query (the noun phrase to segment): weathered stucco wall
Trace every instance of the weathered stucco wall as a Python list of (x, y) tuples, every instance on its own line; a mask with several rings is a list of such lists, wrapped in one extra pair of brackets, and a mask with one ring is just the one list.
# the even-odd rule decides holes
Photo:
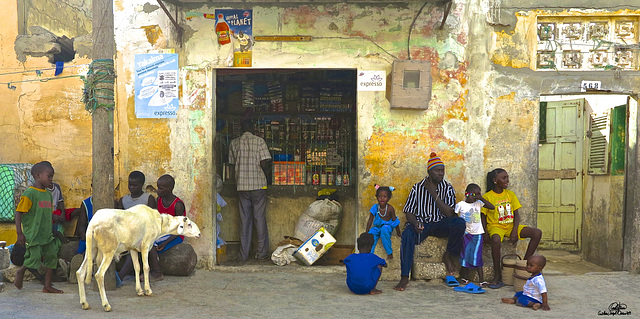
[[(611, 71), (587, 72), (532, 71), (536, 39), (535, 21), (536, 15), (579, 15), (593, 12), (561, 10), (538, 11), (526, 1), (504, 2), (503, 12), (516, 12), (509, 27), (487, 23), (488, 9), (484, 0), (456, 1), (443, 29), (439, 30), (444, 8), (429, 3), (414, 23), (409, 50), (406, 41), (409, 28), (423, 2), (414, 1), (390, 4), (264, 4), (256, 3), (226, 4), (217, 8), (254, 9), (253, 35), (311, 35), (312, 42), (257, 42), (253, 49), (253, 68), (341, 68), (391, 71), (392, 60), (409, 58), (430, 62), (433, 87), (429, 109), (424, 111), (391, 109), (384, 92), (359, 92), (357, 96), (358, 169), (353, 222), (359, 229), (352, 234), (343, 234), (345, 243), (353, 243), (357, 233), (364, 230), (369, 207), (375, 202), (373, 183), (392, 185), (397, 189), (391, 202), (400, 212), (411, 186), (426, 175), (426, 160), (431, 151), (438, 152), (447, 166), (447, 178), (458, 192), (458, 200), (467, 183), (474, 182), (484, 186), (486, 172), (500, 166), (510, 172), (511, 187), (518, 195), (523, 205), (521, 212), (524, 223), (536, 225), (538, 102), (540, 94), (568, 94), (577, 92), (582, 79), (601, 80), (604, 87), (616, 92), (633, 93), (640, 83), (637, 71), (626, 71), (617, 76)], [(192, 5), (179, 9), (178, 20), (185, 30), (182, 47), (177, 42), (176, 32), (166, 15), (153, 3), (144, 0), (114, 1), (115, 30), (117, 53), (117, 108), (115, 115), (116, 196), (127, 193), (126, 184), (129, 171), (141, 169), (147, 176), (147, 184), (154, 185), (159, 176), (168, 172), (176, 178), (175, 193), (186, 202), (188, 213), (203, 229), (203, 238), (191, 241), (200, 257), (200, 266), (211, 267), (213, 260), (213, 120), (215, 116), (215, 102), (212, 85), (215, 68), (225, 68), (228, 48), (217, 46), (214, 31), (215, 19), (185, 19), (185, 11), (213, 13), (216, 7)], [(10, 107), (1, 121), (0, 159), (4, 162), (50, 160), (56, 168), (56, 177), (73, 206), (90, 193), (90, 118), (80, 100), (82, 82), (72, 79), (16, 84), (16, 90), (0, 89), (0, 96)], [(170, 120), (138, 119), (134, 115), (133, 60), (135, 54), (164, 51), (169, 48), (180, 54), (181, 92), (200, 92), (194, 103), (181, 102), (178, 118)], [(13, 43), (17, 34), (17, 2), (12, 1), (3, 16), (7, 22), (0, 25), (0, 67), (5, 71), (50, 67), (44, 58), (30, 58), (22, 65), (14, 58)], [(279, 213), (288, 202), (273, 199), (269, 209), (270, 221), (289, 216)], [(35, 79), (35, 74), (17, 74), (14, 79)], [(638, 14), (634, 10), (602, 14)], [(77, 58), (73, 63), (87, 63), (86, 58)], [(274, 239), (286, 234), (271, 234)]]
[[(532, 71), (536, 64), (537, 36), (536, 18), (540, 16), (552, 17), (556, 16), (571, 17), (577, 21), (586, 21), (600, 17), (622, 15), (638, 15), (637, 6), (632, 5), (628, 8), (616, 7), (616, 11), (592, 10), (595, 6), (590, 3), (580, 3), (573, 1), (563, 1), (546, 10), (538, 10), (527, 1), (510, 1), (503, 4), (505, 10), (515, 12), (515, 19), (511, 26), (494, 26), (489, 53), (489, 58), (493, 64), (490, 71), (493, 80), (491, 85), (493, 92), (500, 92), (504, 98), (510, 94), (513, 98), (507, 111), (528, 105), (528, 110), (533, 114), (538, 113), (538, 96), (543, 95), (580, 94), (581, 80), (590, 80), (601, 81), (603, 88), (611, 93), (637, 94), (637, 88), (640, 83), (639, 72), (630, 70), (615, 74), (614, 70), (590, 71)], [(607, 177), (608, 184), (595, 183), (593, 179), (585, 179), (582, 247), (586, 260), (619, 270), (623, 238), (622, 223), (631, 221), (624, 218), (624, 210), (630, 208), (623, 206), (624, 198), (620, 197), (622, 193), (614, 194), (617, 190), (624, 189), (624, 178), (615, 178)], [(537, 115), (533, 115), (531, 125), (535, 127), (531, 135), (526, 139), (531, 145), (526, 149), (519, 149), (528, 153), (524, 161), (515, 161), (523, 166), (523, 177), (528, 178), (529, 189), (532, 195), (531, 208), (535, 209), (537, 176), (535, 168), (537, 164), (536, 135), (538, 131)], [(635, 178), (637, 171), (627, 170), (627, 177)], [(531, 116), (522, 109), (517, 115)], [(472, 81), (470, 92), (474, 91), (476, 82)], [(495, 140), (492, 145), (498, 145)], [(511, 149), (512, 143), (507, 143)]]
[[(412, 59), (429, 61), (432, 67), (433, 95), (429, 109), (425, 111), (407, 110), (391, 110), (383, 92), (358, 92), (357, 99), (358, 168), (356, 205), (357, 217), (353, 221), (344, 217), (345, 226), (357, 221), (358, 232), (352, 227), (340, 227), (350, 231), (349, 236), (338, 235), (338, 240), (345, 244), (354, 244), (357, 233), (364, 230), (369, 208), (375, 201), (373, 183), (395, 186), (397, 190), (391, 203), (401, 210), (411, 185), (426, 176), (426, 161), (431, 150), (437, 152), (447, 164), (448, 179), (460, 190), (465, 186), (465, 141), (470, 140), (466, 134), (465, 93), (467, 63), (464, 56), (467, 39), (467, 27), (461, 17), (465, 6), (461, 3), (456, 5), (443, 30), (438, 30), (443, 14), (443, 7), (427, 6), (415, 23), (410, 50)], [(258, 42), (253, 46), (253, 68), (356, 68), (360, 70), (383, 70), (390, 72), (393, 59), (407, 59), (406, 35), (413, 19), (422, 3), (411, 2), (407, 4), (381, 5), (377, 6), (348, 4), (277, 6), (237, 6), (233, 8), (252, 8), (255, 16), (253, 28), (254, 35), (312, 35), (313, 41), (300, 43)], [(217, 46), (212, 30), (215, 21), (195, 18), (185, 22), (187, 31), (186, 42), (183, 51), (186, 64), (204, 67), (224, 67), (229, 48)], [(269, 203), (270, 220), (286, 219), (285, 225), (295, 225), (295, 220), (290, 220), (287, 201), (274, 198)], [(293, 232), (293, 227), (287, 232), (279, 225), (272, 228), (283, 230), (281, 234), (270, 233), (273, 242)], [(213, 13), (216, 7), (204, 7), (190, 9), (197, 12)], [(480, 142), (483, 138), (472, 136), (471, 140)], [(297, 214), (301, 213), (309, 202), (305, 202)], [(238, 210), (234, 207), (230, 207), (234, 215)]]
[(158, 7), (149, 5), (144, 1), (115, 1), (114, 6), (115, 33), (117, 50), (117, 122), (115, 146), (116, 150), (116, 175), (117, 195), (121, 196), (127, 193), (127, 184), (128, 174), (134, 170), (139, 170), (146, 174), (146, 184), (156, 186), (157, 179), (164, 174), (171, 174), (177, 181), (173, 192), (185, 202), (188, 216), (198, 224), (202, 232), (200, 240), (189, 239), (199, 257), (198, 266), (211, 268), (215, 249), (213, 233), (212, 158), (212, 121), (211, 92), (212, 78), (209, 70), (185, 67), (180, 70), (180, 91), (197, 87), (203, 91), (202, 96), (189, 105), (182, 103), (175, 119), (139, 119), (135, 116), (133, 63), (135, 54), (148, 53), (178, 47), (169, 43), (167, 35), (171, 33), (168, 19)]
[[(0, 82), (5, 83), (15, 81), (10, 85), (16, 88), (11, 90), (6, 83), (0, 90), (0, 99), (3, 103), (0, 123), (0, 163), (38, 162), (44, 160), (50, 161), (55, 169), (54, 182), (60, 184), (67, 207), (79, 207), (81, 200), (91, 195), (91, 118), (81, 101), (83, 90), (83, 83), (79, 77), (61, 78), (78, 74), (78, 68), (65, 68), (59, 79), (54, 77), (54, 72), (46, 57), (34, 58), (30, 57), (23, 64), (17, 60), (14, 42), (18, 34), (18, 26), (19, 22), (17, 1), (5, 1), (2, 17), (4, 22), (0, 26), (0, 74)], [(80, 56), (66, 65), (78, 65), (90, 63), (90, 59)], [(41, 70), (41, 75), (37, 74), (36, 70)]]
[[(410, 49), (411, 59), (430, 61), (433, 86), (431, 102), (427, 111), (391, 109), (383, 92), (359, 92), (357, 96), (358, 167), (357, 186), (357, 230), (346, 243), (353, 243), (357, 233), (364, 230), (369, 207), (375, 202), (373, 183), (395, 186), (397, 190), (391, 203), (401, 210), (411, 186), (426, 175), (426, 161), (430, 152), (436, 151), (447, 165), (447, 178), (461, 194), (467, 183), (474, 182), (483, 185), (487, 171), (501, 166), (510, 172), (513, 190), (518, 193), (524, 206), (521, 212), (525, 223), (535, 226), (536, 162), (529, 159), (537, 157), (537, 95), (529, 91), (524, 79), (495, 71), (489, 57), (494, 39), (491, 26), (485, 22), (486, 9), (480, 1), (457, 1), (442, 31), (438, 29), (443, 13), (443, 7), (427, 5), (413, 27)], [(405, 4), (372, 5), (366, 4), (288, 5), (232, 5), (237, 9), (252, 9), (256, 18), (253, 22), (253, 35), (311, 35), (312, 42), (257, 42), (253, 48), (253, 68), (356, 68), (360, 70), (390, 70), (393, 59), (408, 59), (406, 37), (410, 26), (422, 3), (410, 2)], [(118, 49), (123, 67), (119, 80), (121, 101), (128, 103), (127, 116), (120, 115), (121, 125), (135, 128), (136, 136), (146, 130), (163, 130), (171, 121), (138, 120), (133, 118), (131, 65), (126, 64), (135, 54), (163, 48), (162, 41), (151, 43), (141, 29), (146, 25), (158, 25), (167, 44), (181, 54), (181, 63), (199, 71), (226, 67), (228, 48), (218, 46), (213, 31), (215, 20), (199, 18), (187, 20), (180, 16), (185, 32), (183, 48), (172, 45), (176, 35), (157, 8), (144, 8), (145, 1), (137, 1), (131, 7), (116, 3), (118, 26)], [(122, 163), (142, 163), (141, 159), (131, 155), (144, 149), (125, 140), (136, 138), (130, 133), (120, 135), (121, 144), (138, 150), (120, 153)], [(176, 150), (173, 145), (160, 154), (157, 149), (146, 150), (140, 154), (158, 157), (155, 161), (171, 167), (173, 162), (163, 159)], [(269, 207), (270, 220), (277, 220), (282, 207), (275, 199)], [(216, 7), (202, 6), (183, 10), (213, 14)], [(163, 131), (157, 138), (162, 141), (170, 134)], [(120, 170), (121, 180), (125, 173), (129, 168)], [(186, 172), (173, 169), (177, 176)]]
[(586, 259), (596, 261), (599, 265), (616, 270), (622, 270), (623, 253), (624, 213), (624, 176), (586, 176), (585, 183), (584, 215), (582, 233), (583, 253)]

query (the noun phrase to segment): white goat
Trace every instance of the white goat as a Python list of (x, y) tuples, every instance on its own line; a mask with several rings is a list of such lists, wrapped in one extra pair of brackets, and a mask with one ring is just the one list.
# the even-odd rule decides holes
[[(136, 292), (139, 296), (152, 294), (149, 283), (149, 275), (148, 254), (156, 239), (167, 234), (200, 238), (200, 231), (198, 226), (185, 216), (173, 216), (165, 214), (161, 214), (156, 210), (144, 205), (137, 205), (126, 210), (110, 209), (99, 209), (89, 223), (86, 232), (86, 249), (84, 261), (76, 273), (78, 282), (80, 301), (83, 309), (90, 309), (86, 296), (84, 284), (90, 284), (94, 258), (99, 266), (95, 275), (103, 306), (105, 311), (111, 311), (111, 307), (108, 302), (104, 288), (104, 275), (112, 260), (119, 257), (120, 253), (128, 250), (131, 254), (135, 273)], [(142, 290), (139, 279), (139, 269), (138, 252), (142, 253), (144, 277), (144, 291)]]

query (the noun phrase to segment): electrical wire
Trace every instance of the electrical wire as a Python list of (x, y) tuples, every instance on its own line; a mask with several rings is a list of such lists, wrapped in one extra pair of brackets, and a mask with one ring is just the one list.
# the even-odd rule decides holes
[[(53, 70), (57, 69), (55, 68), (57, 67), (53, 67), (49, 68), (45, 68), (32, 70), (28, 70), (18, 71), (14, 72), (0, 73), (0, 76), (8, 75), (17, 74), (29, 73), (34, 72), (39, 75), (40, 75), (42, 71)], [(83, 64), (79, 65), (72, 65), (64, 66), (64, 68), (84, 67), (88, 67), (90, 65), (89, 64)], [(11, 81), (14, 82), (19, 82), (17, 81)]]
[(362, 36), (358, 36), (354, 37), (313, 37), (313, 39), (347, 39), (345, 40), (358, 38), (369, 41), (385, 53), (394, 58), (394, 59), (398, 59), (398, 57), (389, 52), (382, 47), (370, 38)]
[(7, 85), (8, 89), (14, 90), (17, 88), (11, 84), (17, 83), (38, 82), (47, 82), (50, 80), (54, 80), (67, 78), (78, 77), (84, 77), (81, 75), (70, 75), (68, 76), (62, 76), (47, 78), (40, 79), (24, 80), (14, 81), (4, 82), (0, 82), (0, 85)]
[(412, 30), (414, 26), (417, 19), (423, 10), (424, 8), (428, 3), (428, 1), (424, 3), (415, 16), (409, 28), (408, 36), (407, 41), (407, 52), (408, 60), (411, 60), (410, 46), (410, 42)]

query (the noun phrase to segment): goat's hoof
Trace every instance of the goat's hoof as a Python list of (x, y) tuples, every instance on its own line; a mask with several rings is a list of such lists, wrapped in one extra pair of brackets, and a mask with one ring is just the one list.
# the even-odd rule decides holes
[(141, 289), (136, 291), (138, 296), (143, 296), (145, 294), (143, 290)]
[(151, 296), (152, 295), (152, 291), (150, 288), (149, 290), (145, 290), (144, 294), (148, 296)]
[(106, 303), (108, 304), (103, 305), (104, 309), (106, 312), (110, 312), (111, 311), (111, 307), (110, 304)]
[(90, 308), (89, 304), (87, 303), (81, 303), (83, 311), (84, 310), (89, 310)]

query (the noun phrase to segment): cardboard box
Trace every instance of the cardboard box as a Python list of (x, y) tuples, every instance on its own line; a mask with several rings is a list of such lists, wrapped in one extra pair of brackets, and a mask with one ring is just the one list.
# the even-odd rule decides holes
[(293, 161), (287, 162), (280, 162), (276, 161), (273, 165), (274, 178), (273, 179), (273, 185), (305, 185), (305, 162), (297, 162)]
[(222, 263), (228, 262), (227, 261), (227, 245), (222, 245), (221, 247), (216, 249), (216, 264), (219, 265)]
[(315, 234), (308, 239), (295, 251), (293, 255), (302, 263), (306, 265), (311, 265), (321, 257), (326, 251), (330, 249), (332, 245), (336, 242), (335, 238), (322, 226)]

